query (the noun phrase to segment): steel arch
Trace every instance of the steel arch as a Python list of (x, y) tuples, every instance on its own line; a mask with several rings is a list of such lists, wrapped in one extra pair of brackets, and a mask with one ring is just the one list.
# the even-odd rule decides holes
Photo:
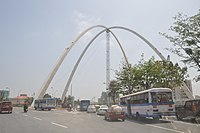
[(121, 44), (118, 39), (115, 35), (114, 33), (108, 29), (105, 29), (96, 34), (96, 36), (92, 38), (92, 39), (85, 48), (79, 57), (75, 65), (74, 66), (72, 71), (69, 77), (66, 85), (63, 92), (62, 97), (62, 103), (64, 103), (64, 100), (69, 87), (72, 79), (77, 68), (82, 58), (89, 47), (96, 38), (104, 32), (108, 31), (109, 30), (109, 31), (114, 37), (119, 45), (120, 48), (122, 52), (125, 59), (127, 65), (129, 65), (125, 52)]

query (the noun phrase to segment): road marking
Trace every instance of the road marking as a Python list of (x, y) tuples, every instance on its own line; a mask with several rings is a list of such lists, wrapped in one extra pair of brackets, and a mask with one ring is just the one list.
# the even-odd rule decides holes
[(27, 117), (29, 115), (24, 114), (22, 115)]
[(59, 113), (53, 113), (59, 115), (63, 115), (65, 114)]
[(174, 122), (175, 123), (179, 123), (188, 125), (193, 126), (198, 126), (198, 124), (197, 124), (186, 122), (174, 120), (168, 120)]
[(52, 124), (60, 127), (67, 128), (69, 128), (63, 125), (52, 122), (50, 123)]
[[(177, 126), (176, 128), (175, 124), (173, 124), (173, 121), (170, 121), (171, 124), (175, 130), (177, 130)], [(167, 116), (166, 115), (165, 117), (168, 122), (169, 120)]]
[(32, 118), (39, 120), (43, 120), (42, 119), (35, 117)]
[(78, 114), (82, 112), (74, 111), (69, 111), (65, 110), (64, 112), (63, 110), (63, 113), (67, 113), (74, 114)]
[(47, 113), (49, 112), (41, 111), (36, 111), (34, 112), (41, 113)]
[(184, 132), (177, 130), (167, 128), (153, 125), (149, 124), (145, 124), (145, 125), (157, 128), (169, 131), (174, 132), (180, 133), (184, 133)]

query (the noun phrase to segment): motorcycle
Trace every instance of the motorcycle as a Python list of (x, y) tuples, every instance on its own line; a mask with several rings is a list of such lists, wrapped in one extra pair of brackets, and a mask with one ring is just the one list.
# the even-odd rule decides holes
[(26, 105), (25, 104), (23, 108), (24, 112), (24, 113), (28, 112), (28, 106)]

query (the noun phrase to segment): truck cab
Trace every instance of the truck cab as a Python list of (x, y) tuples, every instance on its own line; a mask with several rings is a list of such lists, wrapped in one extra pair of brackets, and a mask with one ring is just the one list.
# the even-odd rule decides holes
[(3, 112), (12, 113), (13, 107), (12, 108), (12, 103), (9, 101), (1, 101), (0, 104), (0, 113), (5, 113)]
[(199, 119), (200, 117), (200, 99), (196, 99), (194, 100), (190, 100), (186, 101), (184, 105), (182, 107), (178, 106), (180, 107), (176, 107), (176, 115), (178, 120), (182, 120), (184, 118), (195, 119)]

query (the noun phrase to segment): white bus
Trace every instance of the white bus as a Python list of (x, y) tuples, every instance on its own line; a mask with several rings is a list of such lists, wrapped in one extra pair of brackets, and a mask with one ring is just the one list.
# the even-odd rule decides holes
[(50, 111), (51, 109), (55, 109), (56, 105), (56, 98), (39, 98), (41, 99), (36, 99), (34, 105), (35, 110), (39, 109), (43, 110), (46, 109)]
[(154, 88), (131, 94), (120, 97), (120, 105), (123, 109), (126, 114), (126, 115), (138, 118), (141, 117), (151, 117), (155, 119), (158, 119), (162, 117), (163, 116), (175, 116), (175, 107), (172, 96), (172, 92), (171, 89), (167, 88)]

